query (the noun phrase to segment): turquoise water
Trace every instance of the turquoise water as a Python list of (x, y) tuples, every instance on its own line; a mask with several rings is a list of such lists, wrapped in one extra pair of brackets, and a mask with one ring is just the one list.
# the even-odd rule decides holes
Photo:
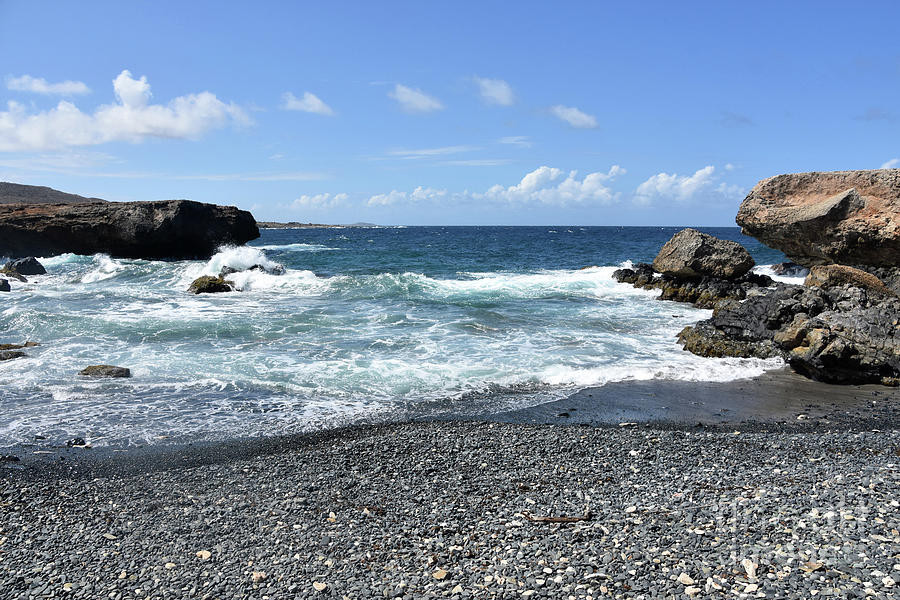
[[(556, 399), (582, 387), (632, 379), (656, 378), (719, 381), (751, 376), (780, 365), (774, 361), (699, 358), (681, 350), (674, 337), (682, 327), (711, 314), (688, 306), (655, 300), (658, 293), (616, 283), (609, 275), (625, 261), (649, 261), (677, 228), (559, 227), (418, 227), (267, 230), (249, 246), (223, 249), (208, 261), (160, 262), (71, 255), (41, 258), (48, 271), (2, 296), (0, 342), (39, 341), (42, 346), (28, 350), (29, 357), (0, 363), (0, 448), (44, 437), (51, 442), (82, 436), (95, 445), (153, 444), (287, 433), (364, 421), (482, 413)], [(191, 281), (201, 274), (216, 274), (225, 266), (241, 269), (257, 264), (287, 268), (281, 276), (251, 270), (231, 275), (240, 292), (197, 296), (185, 292)], [(132, 379), (96, 381), (77, 376), (83, 366), (100, 363), (130, 367)], [(762, 266), (785, 258), (741, 235), (736, 227), (705, 230), (744, 243)]]

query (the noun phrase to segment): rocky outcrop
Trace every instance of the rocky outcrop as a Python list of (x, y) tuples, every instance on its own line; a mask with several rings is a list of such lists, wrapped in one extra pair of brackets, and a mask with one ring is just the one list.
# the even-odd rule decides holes
[(9, 283), (6, 279), (0, 279), (0, 292), (9, 292), (11, 291), (11, 287)]
[(712, 277), (722, 279), (734, 279), (747, 273), (755, 264), (749, 252), (738, 243), (720, 239), (693, 229), (688, 228), (678, 232), (663, 246), (653, 262), (654, 271), (679, 278), (689, 278)]
[(1, 271), (5, 273), (14, 272), (24, 276), (33, 275), (41, 275), (46, 274), (46, 269), (34, 256), (24, 258), (15, 260), (8, 262)]
[(217, 293), (234, 291), (234, 281), (226, 280), (222, 277), (208, 276), (201, 276), (192, 282), (187, 291), (194, 294), (211, 293)]
[(127, 378), (131, 377), (130, 369), (123, 367), (108, 365), (92, 365), (85, 368), (79, 372), (79, 375), (95, 378)]
[(740, 206), (736, 220), (745, 234), (753, 236), (768, 246), (781, 250), (794, 261), (807, 267), (832, 263), (859, 266), (883, 267), (900, 265), (900, 168), (866, 171), (819, 172), (781, 175), (761, 181), (753, 188)]
[(239, 209), (184, 200), (165, 201), (115, 203), (98, 202), (58, 204), (0, 204), (0, 254), (15, 257), (35, 255), (52, 255), (68, 252), (79, 254), (105, 253), (115, 257), (158, 259), (188, 259), (209, 258), (221, 244), (239, 245), (260, 236), (253, 215)]
[(774, 283), (770, 277), (749, 272), (754, 263), (748, 252), (736, 242), (725, 241), (692, 229), (686, 229), (677, 233), (665, 244), (652, 264), (638, 263), (634, 267), (615, 270), (613, 277), (619, 282), (631, 284), (635, 287), (661, 290), (660, 300), (669, 300), (689, 303), (699, 308), (713, 308), (717, 302), (726, 299), (743, 300), (751, 290), (770, 286)]
[(865, 289), (870, 296), (879, 297), (889, 297), (897, 295), (885, 285), (879, 278), (872, 274), (855, 268), (843, 265), (818, 265), (811, 268), (809, 273), (805, 280), (804, 285), (811, 287), (817, 287), (828, 288), (848, 285)]
[(818, 380), (830, 383), (879, 383), (895, 386), (900, 379), (900, 299), (893, 295), (885, 296), (854, 285), (844, 284), (822, 288), (780, 284), (777, 289), (749, 297), (745, 302), (722, 302), (717, 305), (711, 318), (684, 329), (678, 337), (685, 349), (701, 356), (782, 357), (798, 372)]

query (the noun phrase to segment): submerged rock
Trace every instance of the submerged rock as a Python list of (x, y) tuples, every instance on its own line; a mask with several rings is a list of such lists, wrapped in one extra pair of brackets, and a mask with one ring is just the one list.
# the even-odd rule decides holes
[(130, 369), (122, 367), (110, 365), (93, 365), (85, 368), (79, 372), (79, 375), (96, 378), (127, 378), (131, 377)]
[(229, 275), (245, 271), (258, 271), (273, 275), (283, 275), (285, 271), (284, 265), (276, 264), (270, 268), (260, 264), (256, 264), (246, 269), (238, 269), (230, 266), (226, 266), (222, 268), (219, 274), (220, 279)]
[(867, 265), (876, 267), (900, 265), (900, 169), (882, 169), (866, 171), (817, 172), (782, 175), (763, 180), (752, 189), (741, 205), (736, 218), (744, 233), (756, 238), (768, 246), (783, 251), (791, 260), (808, 267), (821, 264)]
[(32, 275), (42, 275), (47, 273), (43, 265), (34, 257), (30, 256), (8, 262), (3, 268), (4, 272), (15, 272), (25, 276)]
[(0, 350), (15, 350), (32, 347), (41, 346), (38, 342), (27, 341), (23, 344), (0, 344)]
[(11, 288), (9, 282), (5, 279), (0, 279), (0, 292), (10, 292)]
[(785, 262), (772, 265), (771, 270), (777, 275), (788, 277), (804, 277), (808, 274), (809, 269), (793, 262)]
[(220, 206), (184, 200), (168, 200), (148, 202), (94, 202), (55, 204), (0, 204), (0, 256), (53, 255), (68, 252), (83, 254), (105, 253), (114, 257), (160, 259), (194, 259), (210, 257), (219, 246), (227, 244), (240, 245), (260, 236), (252, 214), (234, 207)]
[(13, 350), (0, 350), (0, 361), (4, 361), (27, 356), (24, 352)]
[(747, 273), (756, 263), (746, 249), (736, 242), (723, 240), (696, 230), (688, 228), (678, 232), (663, 246), (653, 262), (653, 269), (660, 273), (680, 278), (698, 278), (706, 276), (722, 279), (734, 279)]
[(193, 281), (187, 291), (194, 294), (209, 293), (217, 293), (234, 291), (234, 282), (227, 280), (220, 276), (201, 276)]

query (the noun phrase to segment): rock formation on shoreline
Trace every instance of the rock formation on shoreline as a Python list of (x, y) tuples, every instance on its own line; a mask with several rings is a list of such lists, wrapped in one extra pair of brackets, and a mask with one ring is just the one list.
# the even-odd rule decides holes
[(207, 259), (223, 244), (241, 245), (260, 236), (253, 215), (235, 207), (214, 205), (184, 200), (114, 203), (101, 201), (62, 203), (0, 204), (0, 255), (15, 257), (38, 255), (47, 256), (68, 252), (83, 254), (105, 253), (114, 257), (154, 259)]
[[(783, 175), (761, 181), (743, 201), (736, 220), (744, 232), (781, 251), (800, 264), (811, 267), (804, 285), (777, 284), (737, 293), (719, 294), (698, 305), (715, 308), (711, 318), (685, 328), (677, 337), (685, 349), (699, 355), (713, 357), (781, 357), (799, 373), (827, 383), (879, 383), (896, 386), (900, 381), (900, 231), (896, 226), (900, 215), (900, 169)], [(651, 283), (649, 287), (666, 287)]]
[(820, 264), (841, 264), (855, 266), (888, 267), (900, 266), (900, 169), (881, 169), (868, 171), (817, 172), (781, 175), (763, 180), (752, 189), (739, 208), (736, 219), (745, 234), (755, 237), (768, 246), (782, 251), (795, 262), (808, 267)]

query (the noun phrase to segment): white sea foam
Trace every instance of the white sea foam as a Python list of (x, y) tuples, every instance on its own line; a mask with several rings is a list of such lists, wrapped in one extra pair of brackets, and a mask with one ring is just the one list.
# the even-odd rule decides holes
[(96, 267), (81, 277), (82, 283), (93, 283), (112, 278), (125, 267), (121, 262), (111, 259), (108, 255), (102, 254), (93, 255), (93, 259)]
[(773, 265), (758, 265), (752, 270), (755, 272), (762, 275), (767, 275), (776, 281), (789, 284), (803, 285), (808, 270), (804, 269), (801, 275), (793, 276), (788, 276), (777, 274), (773, 271)]

